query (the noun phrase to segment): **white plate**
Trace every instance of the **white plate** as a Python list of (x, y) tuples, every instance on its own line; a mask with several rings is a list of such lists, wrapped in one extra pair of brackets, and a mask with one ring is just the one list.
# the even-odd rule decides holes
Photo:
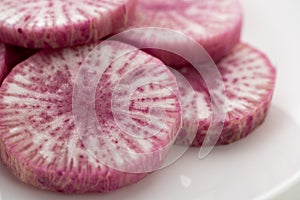
[(190, 149), (180, 160), (170, 167), (153, 174), (137, 184), (119, 190), (108, 194), (94, 194), (73, 196), (41, 191), (20, 183), (0, 164), (0, 192), (3, 200), (17, 199), (28, 200), (46, 200), (59, 199), (66, 200), (70, 199), (75, 200), (114, 200), (119, 199), (142, 200), (165, 199), (180, 200), (184, 199), (189, 200), (211, 199), (222, 200), (241, 200), (267, 198), (273, 198), (293, 184), (300, 176), (300, 97), (299, 90), (300, 82), (298, 60), (300, 56), (298, 48), (299, 46), (300, 28), (296, 19), (300, 19), (300, 2), (296, 0), (242, 0), (245, 11), (245, 20), (243, 40), (250, 43), (266, 52), (278, 69), (278, 78), (276, 91), (271, 109), (266, 122), (247, 138), (241, 141), (228, 146), (217, 147), (205, 160), (197, 160), (198, 149)]

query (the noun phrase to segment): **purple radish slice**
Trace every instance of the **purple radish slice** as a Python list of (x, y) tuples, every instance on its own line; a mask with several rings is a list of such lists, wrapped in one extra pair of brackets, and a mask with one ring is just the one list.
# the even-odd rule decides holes
[[(112, 41), (105, 44), (107, 48), (104, 54), (96, 55), (106, 59), (97, 61), (87, 55), (96, 45), (83, 46), (58, 50), (43, 50), (16, 66), (4, 81), (3, 86), (0, 90), (0, 147), (1, 157), (4, 163), (16, 177), (23, 182), (42, 189), (67, 193), (104, 192), (110, 191), (137, 182), (150, 173), (131, 173), (118, 170), (102, 164), (102, 159), (118, 152), (109, 152), (110, 149), (118, 148), (136, 153), (150, 153), (165, 146), (173, 140), (177, 133), (181, 116), (180, 111), (180, 106), (177, 96), (163, 86), (171, 87), (174, 92), (178, 91), (175, 77), (161, 61), (129, 45)], [(72, 107), (72, 92), (75, 85), (76, 76), (82, 63), (87, 56), (86, 63), (95, 61), (99, 68), (108, 63), (112, 63), (104, 72), (98, 83), (95, 97), (96, 101), (95, 107), (98, 121), (102, 126), (104, 137), (107, 142), (93, 148), (99, 151), (95, 153), (88, 148), (100, 140), (99, 136), (90, 139), (89, 134), (79, 135), (76, 129), (75, 118), (73, 112), (79, 111)], [(114, 121), (111, 106), (112, 90), (119, 80), (126, 82), (126, 77), (131, 75), (134, 71), (138, 71), (137, 76), (142, 78), (146, 77), (161, 81), (161, 85), (149, 84), (138, 87), (136, 91), (130, 96), (130, 111), (127, 117), (136, 122), (136, 126), (146, 123), (152, 118), (157, 119), (156, 113), (148, 111), (149, 105), (160, 106), (166, 113), (161, 129), (152, 125), (160, 133), (144, 139), (123, 134)], [(155, 154), (150, 160), (144, 160), (137, 156), (113, 157), (118, 162), (133, 168), (143, 165), (161, 164), (164, 155)], [(116, 55), (123, 51), (132, 51), (113, 62)], [(102, 152), (107, 147), (106, 155), (98, 156), (98, 152)], [(88, 98), (82, 98), (80, 103), (90, 102)], [(140, 79), (131, 79), (128, 83), (134, 83)], [(82, 116), (86, 117), (87, 111), (82, 110)], [(80, 72), (89, 75), (89, 71), (82, 70)], [(121, 108), (123, 102), (117, 101)], [(150, 68), (146, 65), (153, 65), (155, 68)], [(130, 160), (130, 165), (125, 161)], [(82, 123), (86, 123), (83, 118)]]
[(4, 43), (3, 45), (0, 41), (0, 87), (2, 82), (3, 81), (7, 74), (8, 70), (8, 68), (5, 61), (5, 48)]
[[(237, 0), (165, 0), (164, 1), (158, 0), (138, 0), (135, 13), (133, 18), (129, 20), (129, 27), (157, 27), (178, 30), (194, 39), (202, 45), (211, 56), (215, 62), (219, 61), (223, 56), (227, 55), (234, 46), (240, 41), (240, 37), (242, 25), (242, 10), (240, 4)], [(155, 50), (151, 50), (148, 52), (162, 59), (166, 64), (175, 65), (186, 62), (181, 59), (173, 54), (162, 51)], [(167, 43), (165, 45), (172, 45), (173, 48), (182, 48), (184, 45), (184, 41), (172, 41), (171, 44)], [(144, 35), (138, 37), (148, 37), (147, 33)], [(157, 39), (152, 37), (152, 41)]]
[[(231, 53), (217, 64), (224, 81), (226, 100), (226, 117), (223, 129), (217, 143), (218, 145), (229, 144), (247, 136), (257, 127), (263, 122), (267, 114), (270, 105), (274, 90), (276, 78), (276, 71), (267, 57), (263, 53), (248, 45), (241, 43), (234, 47)], [(196, 93), (192, 94), (190, 88), (179, 87), (181, 91), (183, 101), (182, 105), (183, 113), (183, 124), (187, 124), (191, 120), (189, 113), (193, 114), (195, 105), (197, 104), (199, 111), (198, 117), (199, 121), (198, 129), (196, 137), (193, 142), (193, 146), (201, 146), (207, 133), (211, 120), (212, 111), (211, 110), (211, 103), (209, 93), (202, 79), (191, 66), (186, 66), (179, 69), (190, 83)], [(188, 142), (189, 131), (181, 136), (179, 143), (184, 143)], [(187, 130), (189, 127), (183, 127)]]
[(98, 41), (103, 37), (108, 35), (125, 25), (129, 13), (134, 8), (135, 0), (95, 0), (73, 1), (69, 0), (65, 1), (61, 0), (39, 1), (35, 0), (2, 0), (0, 3), (0, 39), (5, 43), (28, 48), (53, 48), (68, 47)]

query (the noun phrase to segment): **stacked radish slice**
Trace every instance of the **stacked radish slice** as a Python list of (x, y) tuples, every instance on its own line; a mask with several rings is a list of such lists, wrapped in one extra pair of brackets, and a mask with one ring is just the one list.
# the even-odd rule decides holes
[[(259, 125), (264, 121), (272, 98), (275, 84), (276, 74), (275, 68), (271, 64), (267, 57), (264, 54), (250, 46), (243, 43), (240, 43), (234, 47), (229, 55), (228, 55), (218, 63), (218, 68), (222, 76), (225, 88), (226, 103), (225, 108), (226, 116), (223, 129), (218, 139), (217, 144), (228, 144), (247, 136)], [(191, 89), (186, 87), (181, 87), (184, 113), (183, 119), (187, 123), (193, 120), (191, 116), (193, 113), (192, 108), (195, 101), (199, 109), (198, 113), (199, 125), (197, 133), (192, 145), (201, 147), (208, 132), (209, 127), (211, 123), (212, 109), (210, 94), (201, 76), (189, 65), (184, 65), (179, 70), (190, 83), (194, 89), (195, 93), (193, 96)], [(184, 139), (190, 137), (186, 136), (182, 136), (181, 142), (185, 142)], [(187, 125), (186, 129), (190, 128)]]
[[(89, 117), (85, 115), (86, 106), (76, 106), (83, 118), (79, 123), (83, 130), (79, 135), (75, 125), (74, 108), (72, 111), (72, 93), (77, 73), (82, 62), (95, 45), (88, 45), (80, 47), (57, 50), (44, 50), (31, 57), (14, 68), (2, 86), (0, 94), (1, 117), (0, 121), (1, 133), (1, 156), (8, 168), (23, 181), (41, 188), (64, 192), (88, 192), (95, 191), (102, 192), (109, 191), (140, 180), (146, 174), (129, 172), (141, 172), (141, 166), (146, 165), (145, 171), (150, 171), (162, 162), (165, 153), (157, 151), (162, 147), (166, 146), (176, 135), (180, 121), (180, 106), (176, 95), (178, 91), (175, 79), (171, 73), (160, 61), (145, 53), (123, 43), (111, 42), (105, 46), (105, 51), (110, 50), (116, 54), (120, 51), (132, 51), (105, 71), (97, 87), (97, 95), (95, 101), (96, 113), (99, 123), (102, 128), (101, 132), (92, 132), (93, 126)], [(147, 118), (156, 119), (156, 124), (150, 127), (158, 132), (155, 136), (143, 138), (144, 132), (140, 131), (141, 138), (128, 136), (119, 128), (114, 120), (110, 104), (112, 97), (112, 91), (120, 77), (131, 71), (138, 71), (137, 67), (141, 69), (141, 77), (146, 76), (150, 79), (162, 81), (161, 86), (149, 85), (140, 86), (140, 90), (144, 90), (148, 93), (133, 95), (130, 101), (133, 106), (130, 108), (137, 119), (145, 119), (145, 121), (140, 120), (139, 123), (147, 123)], [(166, 113), (164, 120), (160, 119), (157, 113), (141, 112), (148, 109), (148, 104), (162, 107)], [(85, 105), (91, 100), (84, 96), (78, 100), (81, 105)], [(113, 168), (106, 165), (121, 162), (122, 166)], [(134, 84), (139, 81), (135, 76), (130, 78)], [(141, 155), (152, 152), (158, 152), (146, 157)], [(147, 99), (147, 103), (139, 103), (143, 98)], [(156, 66), (155, 68), (147, 67), (147, 63)], [(121, 101), (120, 108), (127, 102)], [(98, 56), (104, 56), (102, 50)], [(166, 88), (173, 88), (174, 93)], [(113, 55), (109, 59), (114, 60)], [(104, 61), (99, 65), (105, 65)]]
[[(194, 120), (196, 111), (197, 124), (196, 137), (190, 142), (194, 146), (201, 146), (205, 140), (210, 140), (208, 133), (214, 115), (211, 100), (212, 93), (204, 80), (191, 65), (181, 58), (168, 52), (155, 49), (149, 49), (145, 52), (129, 44), (118, 41), (104, 40), (107, 36), (132, 28), (156, 27), (181, 31), (202, 46), (217, 64), (225, 89), (225, 121), (216, 144), (228, 144), (245, 137), (263, 122), (268, 111), (275, 86), (276, 72), (266, 55), (248, 45), (239, 42), (242, 24), (242, 9), (237, 0), (112, 0), (85, 0), (80, 2), (55, 0), (44, 1), (28, 0), (2, 0), (0, 4), (0, 40), (5, 44), (0, 44), (0, 84), (5, 77), (0, 89), (0, 155), (5, 166), (21, 181), (43, 189), (67, 193), (105, 192), (114, 190), (137, 182), (150, 173), (162, 167), (168, 152), (175, 141), (182, 143), (189, 139), (190, 122)], [(173, 66), (185, 77), (192, 87), (181, 85), (165, 64)], [(184, 41), (179, 40), (173, 41), (167, 36), (168, 42), (164, 43), (168, 48), (184, 48)], [(149, 36), (146, 32), (136, 36), (142, 40)], [(156, 43), (158, 38), (152, 38)]]
[(0, 10), (0, 37), (2, 41), (6, 43), (29, 48), (45, 48), (49, 47), (56, 48), (66, 47), (94, 42), (108, 35), (117, 29), (125, 25), (128, 14), (132, 9), (134, 5), (134, 0), (114, 0), (110, 1), (106, 0), (88, 0), (76, 2), (69, 0), (68, 1), (60, 0), (41, 1), (33, 0), (24, 0), (20, 1), (14, 0), (2, 0)]
[[(242, 25), (242, 10), (240, 4), (237, 0), (174, 0), (150, 0), (140, 0), (133, 16), (129, 21), (129, 27), (159, 27), (177, 30), (189, 36), (201, 44), (215, 61), (219, 61), (224, 56), (229, 53), (232, 48), (239, 42)], [(176, 65), (181, 61), (176, 56), (166, 53), (167, 52), (153, 51), (154, 55), (159, 57), (169, 64)], [(184, 46), (183, 41), (173, 41), (174, 48)]]

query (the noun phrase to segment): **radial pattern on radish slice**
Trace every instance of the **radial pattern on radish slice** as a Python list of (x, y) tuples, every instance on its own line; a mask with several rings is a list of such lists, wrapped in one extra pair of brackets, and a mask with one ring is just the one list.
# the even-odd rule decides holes
[[(276, 70), (265, 55), (252, 47), (245, 44), (238, 44), (227, 57), (221, 60), (218, 66), (224, 81), (226, 98), (226, 118), (222, 132), (217, 144), (226, 144), (231, 143), (245, 137), (264, 121), (272, 98), (275, 84), (276, 74)], [(192, 95), (191, 91), (185, 91), (192, 89), (179, 87), (183, 97), (182, 109), (186, 112), (183, 112), (183, 124), (187, 124), (191, 120), (187, 110), (192, 110), (198, 103), (199, 111), (199, 122), (198, 131), (192, 146), (198, 146), (202, 144), (209, 127), (212, 113), (209, 92), (202, 80), (197, 74), (193, 68), (189, 66), (185, 66), (179, 70), (190, 82), (197, 94)], [(186, 143), (185, 139), (188, 138), (188, 131), (180, 139), (179, 143)], [(187, 131), (188, 127), (184, 127)]]
[(29, 48), (53, 48), (68, 47), (91, 42), (97, 41), (101, 38), (117, 30), (125, 25), (129, 13), (134, 8), (135, 0), (85, 0), (81, 1), (63, 0), (50, 0), (46, 1), (30, 0), (2, 0), (0, 3), (0, 39), (6, 43)]
[[(129, 20), (129, 27), (158, 27), (178, 30), (191, 37), (201, 44), (215, 61), (219, 60), (225, 55), (239, 42), (242, 23), (242, 8), (237, 0), (166, 0), (163, 1), (159, 0), (138, 0), (134, 17)], [(168, 64), (175, 65), (182, 61), (178, 58), (176, 59), (174, 55), (158, 51), (149, 51), (159, 57)], [(171, 44), (176, 48), (180, 48), (184, 46), (181, 41), (172, 41)], [(156, 38), (152, 38), (154, 41)], [(147, 37), (148, 35), (143, 36)]]
[[(160, 154), (154, 153), (173, 141), (179, 127), (181, 114), (179, 101), (175, 94), (178, 90), (175, 77), (159, 60), (129, 45), (111, 41), (105, 44), (105, 55), (97, 54), (101, 58), (105, 57), (105, 60), (94, 60), (88, 57), (86, 63), (95, 61), (98, 67), (111, 63), (104, 72), (97, 85), (95, 104), (97, 119), (102, 128), (103, 139), (94, 133), (93, 138), (90, 137), (90, 130), (83, 130), (87, 133), (81, 136), (77, 130), (73, 112), (81, 108), (72, 107), (72, 93), (80, 66), (88, 54), (96, 45), (91, 45), (58, 50), (44, 50), (36, 54), (15, 67), (4, 82), (0, 92), (0, 152), (4, 163), (21, 181), (43, 189), (69, 193), (98, 192), (110, 191), (137, 182), (149, 173), (130, 173), (114, 169), (103, 164), (102, 159), (109, 157), (124, 165), (128, 165), (127, 169), (145, 165), (160, 165), (163, 160), (165, 150)], [(126, 116), (136, 122), (136, 126), (146, 123), (153, 118), (161, 124), (150, 126), (158, 132), (155, 136), (143, 137), (133, 137), (123, 132), (114, 121), (110, 103), (111, 103), (113, 89), (117, 84), (119, 78), (126, 84), (126, 77), (134, 78), (135, 74), (139, 78), (147, 76), (147, 78), (161, 81), (160, 85), (152, 84), (142, 85), (130, 96), (130, 109)], [(157, 106), (165, 111), (165, 120), (157, 119), (156, 113), (148, 111), (151, 106)], [(136, 154), (118, 156), (118, 152), (111, 152), (115, 149), (126, 150)], [(90, 123), (83, 118), (88, 116), (90, 110), (82, 110), (81, 124)], [(154, 151), (152, 158), (142, 159), (137, 153), (150, 153)], [(126, 50), (130, 52), (116, 60), (115, 55)], [(89, 102), (88, 98), (77, 99), (82, 104)], [(90, 71), (81, 70), (80, 73), (85, 73), (89, 76)], [(144, 69), (137, 74), (132, 73), (138, 69)], [(128, 82), (133, 83), (140, 79), (133, 79)], [(122, 102), (117, 100), (118, 104), (123, 107)], [(143, 132), (137, 133), (136, 135), (143, 136)], [(149, 64), (156, 67), (149, 69)], [(165, 87), (173, 89), (168, 91)]]
[(3, 81), (7, 74), (8, 68), (5, 62), (5, 48), (4, 43), (3, 45), (0, 41), (0, 87), (2, 82)]

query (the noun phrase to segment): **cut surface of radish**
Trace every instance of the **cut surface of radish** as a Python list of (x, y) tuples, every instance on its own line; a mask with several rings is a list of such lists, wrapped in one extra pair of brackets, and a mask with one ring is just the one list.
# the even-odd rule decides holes
[[(224, 81), (226, 100), (226, 118), (222, 132), (218, 140), (217, 144), (228, 144), (238, 140), (247, 136), (258, 126), (264, 121), (268, 111), (274, 91), (276, 75), (276, 71), (266, 56), (259, 51), (248, 45), (241, 43), (234, 47), (231, 53), (217, 64)], [(196, 93), (192, 94), (189, 88), (184, 88), (180, 87), (183, 101), (182, 105), (183, 113), (183, 124), (188, 124), (190, 117), (189, 110), (192, 116), (196, 105), (200, 111), (198, 115), (199, 122), (197, 134), (192, 146), (197, 146), (202, 145), (210, 125), (212, 112), (209, 92), (205, 86), (205, 84), (201, 78), (193, 68), (189, 66), (185, 66), (178, 70), (187, 78)], [(181, 137), (179, 143), (186, 143), (185, 139), (188, 138), (188, 131)], [(189, 127), (184, 127), (187, 131)]]
[[(175, 77), (161, 61), (131, 46), (118, 42), (110, 41), (103, 44), (104, 48), (94, 49), (95, 45), (83, 46), (58, 50), (44, 50), (36, 54), (15, 67), (4, 82), (0, 92), (0, 147), (1, 157), (4, 163), (21, 181), (43, 189), (68, 193), (99, 192), (107, 192), (137, 182), (147, 175), (149, 171), (142, 173), (130, 173), (144, 166), (158, 167), (163, 162), (165, 151), (157, 152), (173, 141), (179, 127), (181, 117), (179, 100), (176, 95), (178, 91)], [(75, 97), (80, 91), (78, 83), (87, 84), (92, 80), (91, 76), (96, 69), (92, 67), (106, 68), (96, 85), (95, 101), (91, 103), (91, 98), (80, 95), (78, 99), (71, 96), (74, 89)], [(86, 105), (93, 105), (98, 125), (101, 126), (101, 131), (92, 133), (89, 120), (92, 113)], [(127, 133), (115, 122), (118, 117), (127, 125), (138, 132)], [(140, 86), (131, 94), (126, 91), (118, 90), (118, 86), (122, 88), (128, 84)], [(107, 160), (112, 163), (125, 166), (124, 168), (130, 172), (123, 171), (105, 165)], [(138, 85), (142, 79), (157, 80), (153, 84)], [(159, 108), (164, 111), (164, 119), (160, 118), (157, 110), (150, 107)], [(113, 113), (111, 105), (113, 101), (118, 106)], [(155, 135), (147, 135), (147, 130), (155, 130)], [(138, 156), (153, 152), (153, 156), (144, 157)], [(79, 73), (83, 74), (83, 82), (78, 81)], [(81, 65), (89, 65), (90, 68), (80, 68)], [(129, 102), (125, 101), (124, 95), (129, 96)], [(96, 52), (96, 56), (89, 54), (92, 50)], [(127, 102), (130, 105), (126, 111)], [(114, 100), (114, 96), (120, 98)], [(122, 55), (122, 51), (127, 53)], [(78, 112), (82, 113), (78, 116)]]
[[(157, 27), (177, 30), (191, 37), (201, 44), (215, 61), (220, 60), (225, 55), (239, 42), (240, 38), (242, 22), (242, 8), (237, 0), (166, 0), (163, 1), (159, 0), (138, 0), (134, 16), (129, 22), (129, 27)], [(181, 60), (174, 58), (174, 55), (157, 51), (150, 52), (159, 57), (168, 64), (175, 65)], [(185, 46), (182, 41), (172, 41), (171, 43), (176, 48), (181, 48)], [(146, 33), (144, 37), (149, 37)], [(156, 40), (156, 38), (152, 38), (152, 40)]]
[(94, 42), (124, 26), (126, 22), (128, 13), (134, 8), (135, 0), (85, 0), (81, 1), (63, 0), (37, 1), (39, 0), (2, 0), (0, 3), (0, 40), (6, 43), (28, 48), (54, 48), (67, 47)]
[(2, 82), (6, 76), (8, 71), (8, 68), (5, 61), (5, 48), (4, 44), (0, 42), (0, 87), (2, 83)]

